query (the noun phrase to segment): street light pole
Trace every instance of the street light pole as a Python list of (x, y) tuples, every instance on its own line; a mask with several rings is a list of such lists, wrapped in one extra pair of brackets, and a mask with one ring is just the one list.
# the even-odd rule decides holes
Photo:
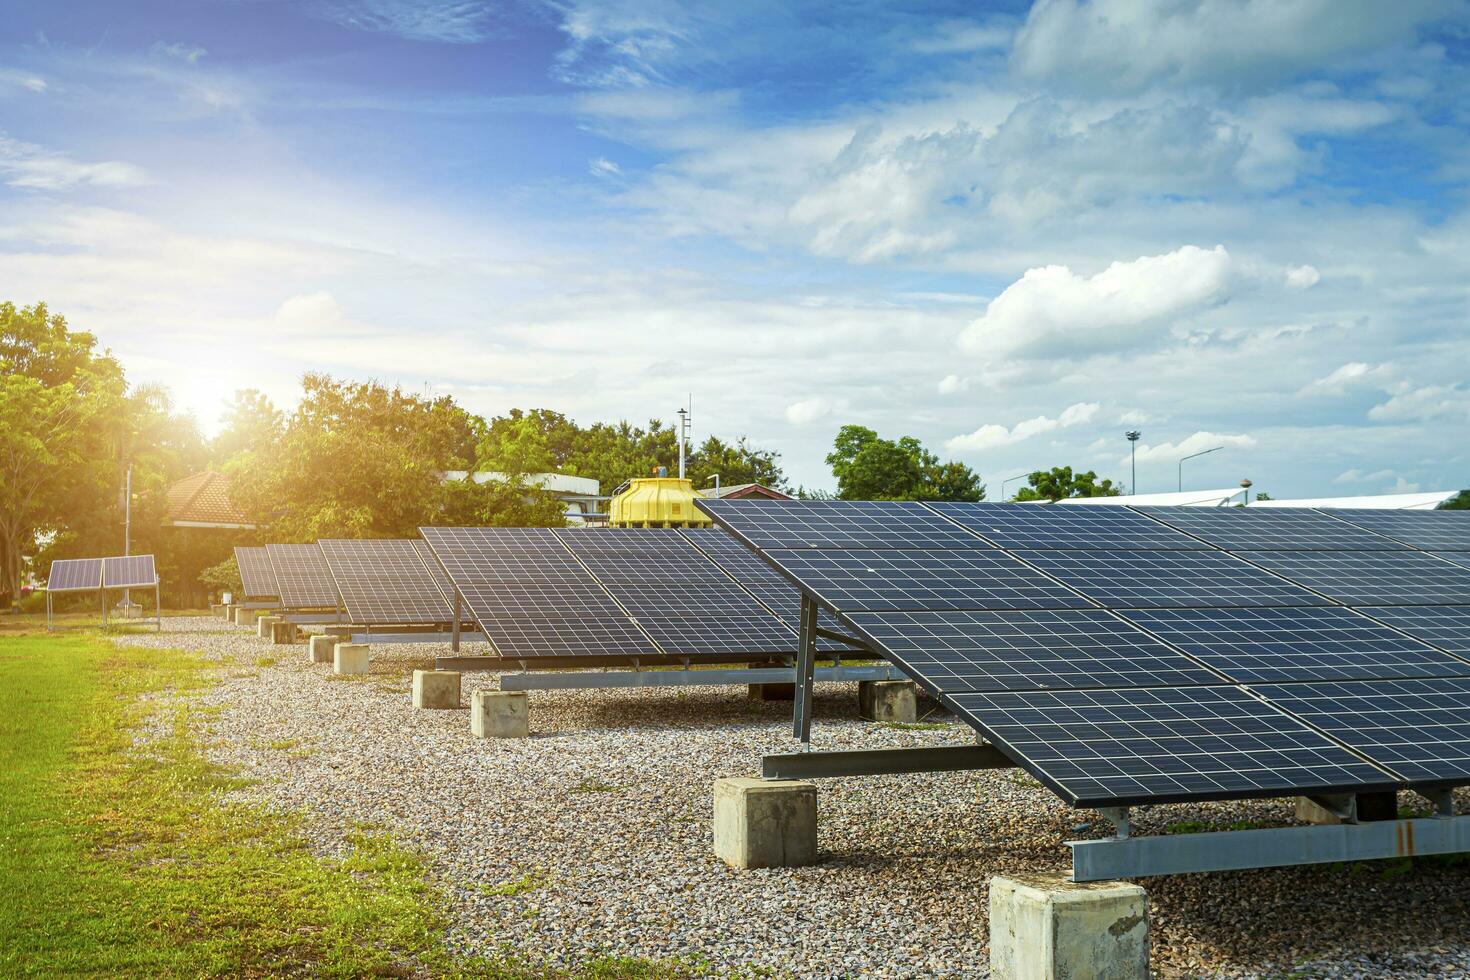
[(1215, 447), (1182, 457), (1178, 462), (1178, 490), (1182, 493), (1182, 465), (1184, 461), (1218, 451), (1225, 449), (1224, 445)]
[(1131, 430), (1125, 433), (1125, 436), (1130, 443), (1130, 458), (1131, 472), (1130, 495), (1136, 495), (1136, 444), (1141, 436), (1141, 430)]
[(1030, 474), (1020, 474), (1003, 480), (1001, 486), (1001, 494), (1002, 502), (1006, 499), (1005, 494), (1005, 488), (1008, 483), (1013, 482), (1017, 480), (1026, 478)]

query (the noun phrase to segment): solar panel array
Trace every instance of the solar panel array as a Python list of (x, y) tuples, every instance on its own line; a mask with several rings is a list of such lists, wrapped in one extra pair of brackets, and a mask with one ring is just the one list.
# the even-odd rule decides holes
[(47, 591), (53, 593), (107, 589), (151, 587), (159, 583), (153, 554), (102, 558), (64, 559), (54, 561), (48, 574)]
[(279, 597), (279, 591), (266, 547), (252, 547), (236, 546), (234, 550), (235, 559), (242, 582), (245, 597), (258, 599)]
[[(1074, 804), (1094, 806), (1240, 797), (1385, 790), (1427, 782), (1470, 783), (1470, 683), (1470, 565), (1470, 516), (1461, 513), (1345, 512), (1281, 509), (1066, 508), (1016, 505), (889, 503), (877, 506), (827, 504), (808, 513), (803, 502), (705, 501), (698, 505), (784, 576), (932, 692), (1045, 784)], [(1012, 568), (1019, 575), (997, 588), (985, 571)], [(972, 534), (971, 542), (956, 541), (930, 515)], [(839, 528), (846, 516), (858, 526), (850, 535)]]
[(355, 540), (323, 539), (318, 542), (350, 620), (359, 625), (417, 624), (449, 624), (453, 617), (452, 610), (412, 540)]
[(283, 607), (289, 609), (338, 609), (341, 601), (334, 579), (320, 547), (316, 543), (306, 544), (267, 544), (265, 548), (277, 587), (277, 595)]

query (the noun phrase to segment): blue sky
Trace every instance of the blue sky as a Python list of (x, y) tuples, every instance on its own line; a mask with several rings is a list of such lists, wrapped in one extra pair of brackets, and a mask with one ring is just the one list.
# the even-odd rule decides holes
[(838, 425), (857, 421), (890, 436), (909, 434), (976, 467), (990, 482), (1063, 462), (1127, 479), (1125, 429), (1140, 428), (1139, 489), (1172, 490), (1180, 454), (1225, 445), (1188, 466), (1192, 486), (1231, 486), (1244, 476), (1278, 496), (1331, 495), (1470, 485), (1470, 72), (1470, 8), (1458, 0), (1111, 0), (976, 4), (292, 0), (0, 3), (0, 298), (46, 302), (111, 345), (137, 380), (164, 380), (209, 431), (232, 389), (257, 386), (287, 404), (308, 369), (449, 393), (477, 412), (544, 405), (584, 420), (670, 416), (692, 390), (697, 428), (778, 448), (796, 482), (830, 485), (823, 457)]

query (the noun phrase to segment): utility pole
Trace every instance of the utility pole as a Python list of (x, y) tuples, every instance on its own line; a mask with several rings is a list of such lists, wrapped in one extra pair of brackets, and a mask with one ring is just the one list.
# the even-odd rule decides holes
[(1130, 430), (1125, 433), (1125, 436), (1130, 443), (1130, 456), (1131, 472), (1130, 495), (1136, 495), (1136, 446), (1137, 442), (1141, 436), (1141, 430)]

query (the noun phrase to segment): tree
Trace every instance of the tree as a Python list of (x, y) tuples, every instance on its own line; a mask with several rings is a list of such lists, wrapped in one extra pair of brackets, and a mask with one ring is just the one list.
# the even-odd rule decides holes
[(883, 439), (872, 429), (848, 424), (840, 429), (834, 441), (834, 450), (825, 458), (838, 482), (838, 499), (859, 500), (983, 500), (985, 490), (979, 476), (964, 464), (954, 461), (941, 463), (938, 456), (925, 449), (917, 439), (906, 436), (896, 440)]
[(253, 388), (237, 391), (222, 418), (224, 426), (211, 445), (211, 452), (216, 462), (223, 464), (241, 453), (260, 450), (274, 445), (284, 433), (285, 419), (264, 394)]
[(1454, 497), (1445, 502), (1440, 509), (1452, 510), (1465, 509), (1470, 509), (1470, 490), (1464, 490)]
[(1014, 499), (1018, 501), (1050, 500), (1055, 501), (1065, 498), (1078, 497), (1095, 497), (1118, 496), (1122, 490), (1109, 479), (1099, 481), (1097, 474), (1093, 470), (1074, 474), (1070, 466), (1062, 466), (1046, 471), (1035, 471), (1028, 475), (1028, 486), (1021, 489)]

